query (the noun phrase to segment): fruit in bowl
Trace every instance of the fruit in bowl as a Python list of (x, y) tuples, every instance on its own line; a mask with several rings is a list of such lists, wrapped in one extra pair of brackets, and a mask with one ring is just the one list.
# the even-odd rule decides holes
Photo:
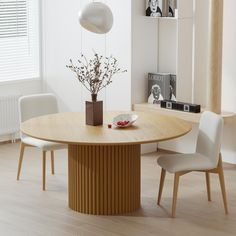
[(113, 119), (113, 124), (117, 127), (121, 127), (121, 128), (125, 127), (129, 127), (130, 126), (137, 120), (138, 116), (135, 114), (121, 114), (117, 116)]
[(129, 124), (129, 121), (118, 121), (117, 124), (119, 126), (125, 126)]

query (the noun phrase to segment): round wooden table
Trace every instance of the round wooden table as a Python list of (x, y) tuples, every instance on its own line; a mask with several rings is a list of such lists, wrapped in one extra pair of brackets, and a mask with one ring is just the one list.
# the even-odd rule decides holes
[(27, 135), (39, 139), (61, 143), (68, 144), (69, 203), (69, 207), (74, 210), (83, 213), (98, 215), (111, 215), (122, 214), (134, 211), (140, 208), (140, 170), (141, 144), (158, 142), (173, 139), (187, 134), (191, 129), (191, 125), (185, 121), (177, 118), (155, 113), (145, 113), (135, 112), (139, 117), (135, 124), (128, 128), (115, 128), (109, 129), (107, 126), (118, 113), (104, 113), (104, 126), (85, 126), (85, 117), (84, 113), (61, 113), (38, 117), (29, 120), (21, 124), (21, 131)]

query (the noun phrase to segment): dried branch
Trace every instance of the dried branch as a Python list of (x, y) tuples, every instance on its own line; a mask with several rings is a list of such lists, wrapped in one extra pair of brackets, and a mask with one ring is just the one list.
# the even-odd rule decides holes
[(77, 78), (82, 85), (92, 94), (97, 94), (103, 89), (112, 83), (112, 79), (115, 74), (127, 72), (126, 70), (122, 71), (118, 66), (118, 61), (112, 56), (108, 57), (104, 57), (95, 53), (93, 58), (89, 60), (82, 54), (80, 60), (78, 60), (78, 66), (74, 65), (72, 60), (70, 60), (70, 65), (67, 65), (67, 69), (68, 68), (75, 73)]

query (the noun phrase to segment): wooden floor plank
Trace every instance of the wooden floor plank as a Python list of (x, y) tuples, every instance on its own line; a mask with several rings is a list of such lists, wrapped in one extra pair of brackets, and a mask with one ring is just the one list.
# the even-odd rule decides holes
[(207, 194), (205, 184), (205, 175), (201, 173), (193, 173), (182, 177), (180, 181), (179, 192), (177, 207), (177, 219), (171, 219), (170, 215), (173, 181), (173, 176), (167, 173), (165, 185), (163, 191), (161, 207), (156, 206), (156, 198), (159, 185), (160, 168), (156, 165), (157, 153), (150, 154), (142, 156), (142, 208), (134, 213), (128, 215), (107, 217), (108, 216), (95, 216), (85, 215), (74, 212), (68, 208), (67, 179), (67, 171), (68, 167), (66, 151), (56, 151), (55, 156), (56, 172), (55, 176), (51, 175), (50, 164), (50, 157), (47, 158), (47, 192), (41, 190), (41, 151), (33, 148), (26, 148), (25, 157), (23, 161), (21, 179), (18, 183), (16, 180), (16, 176), (19, 151), (19, 144), (5, 144), (0, 146), (0, 235), (40, 235), (60, 235), (107, 236), (153, 236), (151, 235), (174, 236), (187, 235), (230, 236), (236, 234), (236, 186), (235, 182), (236, 176), (236, 165), (224, 164), (225, 173), (226, 189), (228, 194), (229, 210), (230, 214), (225, 217), (219, 182), (217, 176), (212, 175), (211, 180), (212, 198), (212, 202), (207, 201)]

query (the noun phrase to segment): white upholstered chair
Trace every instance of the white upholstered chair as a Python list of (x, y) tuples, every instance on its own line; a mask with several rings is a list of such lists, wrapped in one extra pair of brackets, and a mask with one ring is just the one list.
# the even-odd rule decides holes
[(176, 213), (176, 208), (177, 196), (179, 181), (180, 176), (184, 175), (190, 172), (195, 171), (205, 172), (207, 186), (208, 200), (211, 201), (210, 182), (210, 173), (215, 173), (219, 175), (219, 177), (222, 193), (224, 203), (225, 213), (227, 214), (228, 212), (226, 195), (223, 170), (222, 163), (222, 158), (220, 153), (222, 132), (223, 130), (223, 121), (222, 117), (214, 113), (206, 111), (202, 114), (199, 127), (199, 132), (198, 136), (196, 149), (196, 153), (190, 154), (173, 154), (161, 156), (157, 161), (162, 168), (160, 182), (158, 198), (158, 205), (160, 205), (162, 193), (166, 172), (175, 173), (173, 194), (172, 211), (172, 217), (175, 217)]
[[(56, 97), (52, 94), (38, 94), (34, 95), (23, 96), (19, 100), (19, 104), (20, 122), (23, 122), (31, 118), (35, 117), (49, 114), (58, 113), (58, 109)], [(49, 150), (51, 154), (51, 171), (54, 175), (54, 150), (64, 149), (68, 146), (60, 144), (41, 140), (27, 136), (28, 135), (21, 134), (21, 138), (20, 155), (19, 159), (18, 166), (17, 180), (21, 179), (20, 178), (21, 169), (23, 158), (25, 147), (29, 146), (30, 147), (34, 147), (38, 148), (42, 150), (42, 182), (42, 189), (45, 190), (46, 180), (46, 154)]]

